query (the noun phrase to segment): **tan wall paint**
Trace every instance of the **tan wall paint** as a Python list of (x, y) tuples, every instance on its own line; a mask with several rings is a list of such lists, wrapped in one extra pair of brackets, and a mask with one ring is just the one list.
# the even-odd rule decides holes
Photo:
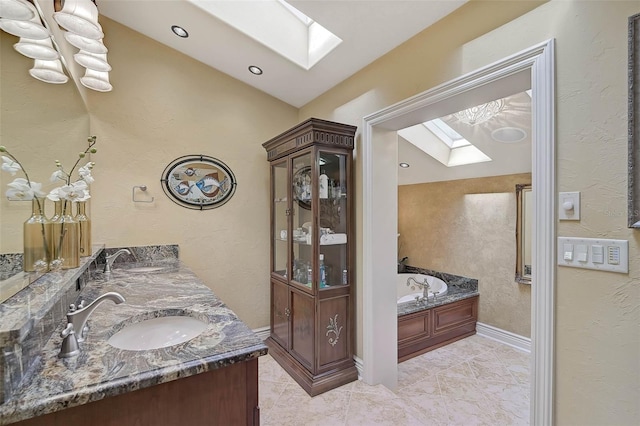
[[(269, 325), (269, 167), (261, 143), (297, 123), (296, 109), (110, 20), (101, 18), (113, 70), (110, 77), (115, 89), (109, 93), (88, 93), (92, 132), (99, 136), (98, 153), (94, 156), (95, 166), (91, 212), (95, 241), (106, 243), (107, 247), (156, 244), (179, 244), (181, 259), (252, 328)], [(230, 201), (220, 208), (204, 211), (189, 210), (173, 203), (162, 191), (160, 181), (162, 171), (174, 159), (187, 154), (204, 154), (219, 158), (231, 168), (238, 182), (236, 193)], [(131, 199), (132, 185), (148, 186), (148, 196), (156, 197), (153, 204), (133, 203)]]
[(479, 321), (526, 337), (530, 337), (531, 286), (515, 282), (516, 246), (515, 236), (516, 218), (516, 202), (515, 185), (531, 183), (531, 174), (520, 174), (492, 177), (398, 186), (398, 206), (399, 258), (409, 256), (407, 264), (478, 279), (480, 296), (479, 311)]
[[(556, 0), (547, 3), (495, 30), (481, 36), (472, 30), (501, 10), (520, 2), (475, 2), (412, 39), (351, 78), (302, 108), (299, 119), (312, 116), (334, 119), (361, 126), (362, 117), (440, 83), (476, 69), (551, 38), (556, 38), (557, 171), (558, 191), (582, 191), (582, 220), (577, 223), (559, 222), (558, 233), (563, 236), (604, 237), (629, 240), (630, 262), (628, 275), (558, 267), (556, 301), (556, 420), (561, 425), (613, 424), (626, 425), (640, 423), (640, 369), (638, 363), (640, 356), (640, 285), (640, 232), (626, 229), (627, 169), (627, 18), (640, 11), (638, 1), (570, 1)], [(358, 352), (362, 349), (361, 324), (358, 324)], [(357, 176), (361, 176), (360, 158), (356, 160)], [(358, 201), (358, 217), (362, 212), (362, 197)], [(362, 182), (358, 180), (356, 190), (361, 194)], [(465, 40), (458, 32), (476, 38)], [(361, 277), (362, 265), (359, 258), (358, 269)], [(361, 238), (361, 222), (357, 228)]]

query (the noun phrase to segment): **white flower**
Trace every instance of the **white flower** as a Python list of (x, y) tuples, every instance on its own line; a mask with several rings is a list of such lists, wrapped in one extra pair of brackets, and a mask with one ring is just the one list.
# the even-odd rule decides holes
[(31, 200), (35, 197), (42, 197), (45, 195), (41, 188), (41, 183), (31, 182), (31, 186), (26, 179), (22, 178), (16, 178), (15, 180), (7, 185), (10, 189), (6, 193), (6, 197), (13, 199), (27, 200)]
[(94, 179), (91, 174), (91, 170), (95, 164), (96, 163), (90, 162), (84, 166), (80, 168), (79, 167), (78, 173), (81, 179), (85, 181), (88, 185), (89, 184), (93, 183), (95, 179)]
[(66, 181), (66, 176), (64, 172), (62, 170), (58, 169), (57, 170), (53, 172), (50, 178), (51, 183), (52, 182), (56, 182), (58, 180)]
[(59, 189), (61, 188), (56, 188), (51, 191), (50, 192), (47, 196), (48, 199), (55, 202), (56, 201), (60, 201), (60, 196)]
[(83, 195), (76, 199), (76, 201), (86, 201), (90, 198), (91, 198), (90, 194), (88, 189), (85, 189)]
[(58, 194), (60, 198), (70, 201), (76, 201), (80, 198), (85, 197), (85, 191), (88, 187), (86, 182), (82, 181), (77, 181), (77, 182), (67, 185), (58, 188)]
[(3, 171), (7, 171), (9, 173), (13, 176), (15, 175), (17, 171), (21, 170), (21, 168), (19, 164), (10, 158), (6, 156), (2, 156), (2, 164), (1, 168)]

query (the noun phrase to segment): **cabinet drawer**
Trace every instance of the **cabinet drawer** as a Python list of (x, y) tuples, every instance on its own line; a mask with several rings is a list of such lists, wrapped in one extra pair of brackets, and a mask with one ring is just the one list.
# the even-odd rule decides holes
[(477, 319), (477, 297), (463, 300), (439, 307), (433, 309), (434, 330), (434, 334), (443, 333), (462, 324), (470, 322), (475, 322)]

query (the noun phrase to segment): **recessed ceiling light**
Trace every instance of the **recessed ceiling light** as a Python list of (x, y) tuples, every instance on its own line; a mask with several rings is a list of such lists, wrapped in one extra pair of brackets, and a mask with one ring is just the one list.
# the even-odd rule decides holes
[(252, 65), (248, 67), (248, 70), (252, 73), (256, 75), (260, 75), (264, 73), (263, 72), (261, 68), (257, 66), (253, 65)]
[(527, 133), (522, 129), (514, 127), (503, 127), (495, 130), (491, 132), (491, 136), (495, 141), (503, 143), (514, 143), (522, 141), (527, 137)]
[(403, 163), (399, 163), (399, 166), (403, 168), (407, 168), (411, 166), (407, 163), (401, 162)]
[(174, 24), (171, 28), (172, 32), (178, 36), (183, 38), (187, 38), (189, 35), (187, 31), (183, 28), (179, 26), (175, 25)]

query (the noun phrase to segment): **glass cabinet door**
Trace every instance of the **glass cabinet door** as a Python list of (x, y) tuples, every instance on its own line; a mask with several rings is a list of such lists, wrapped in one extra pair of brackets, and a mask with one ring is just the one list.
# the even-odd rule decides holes
[(348, 285), (348, 264), (347, 237), (348, 233), (347, 178), (347, 155), (320, 151), (319, 156), (319, 175), (318, 186), (319, 218), (318, 222), (319, 248), (319, 286), (320, 290), (343, 285)]
[(288, 173), (286, 160), (272, 165), (272, 189), (273, 199), (272, 214), (273, 222), (272, 227), (273, 237), (273, 247), (272, 272), (282, 277), (287, 278), (288, 246), (288, 186), (287, 181)]
[(311, 153), (292, 158), (292, 192), (293, 196), (292, 209), (292, 280), (307, 287), (311, 288), (317, 276), (313, 270), (312, 252), (313, 236), (313, 221), (312, 212), (313, 208)]

